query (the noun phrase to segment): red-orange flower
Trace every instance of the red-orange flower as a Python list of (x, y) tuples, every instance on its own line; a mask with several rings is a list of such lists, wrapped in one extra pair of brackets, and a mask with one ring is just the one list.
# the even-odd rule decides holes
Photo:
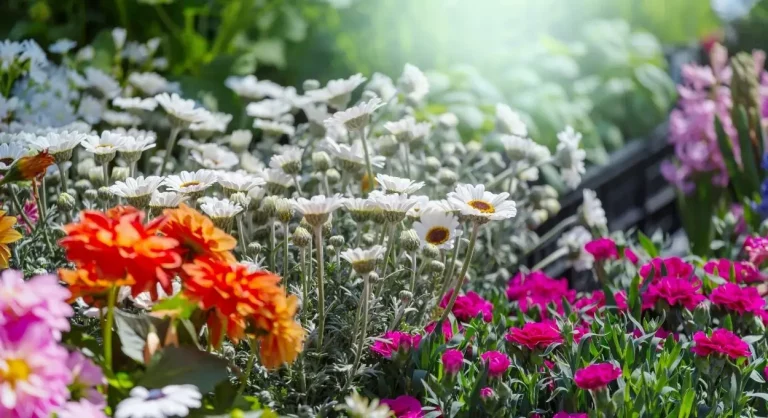
[(163, 217), (156, 218), (145, 225), (143, 221), (144, 213), (130, 207), (117, 207), (105, 213), (94, 211), (81, 212), (80, 221), (63, 227), (67, 235), (59, 243), (65, 250), (68, 259), (81, 267), (88, 266), (99, 280), (110, 280), (114, 282), (125, 280), (133, 281), (132, 290), (133, 296), (147, 290), (155, 298), (158, 282), (166, 292), (171, 292), (171, 279), (177, 272), (182, 262), (178, 240), (157, 235), (159, 229), (164, 221)]
[(196, 258), (193, 263), (184, 264), (183, 268), (186, 274), (184, 295), (198, 303), (201, 309), (210, 311), (208, 323), (214, 345), (218, 345), (224, 332), (232, 341), (238, 341), (246, 336), (259, 339), (262, 344), (262, 363), (268, 368), (276, 368), (284, 363), (294, 361), (301, 349), (304, 337), (304, 331), (294, 319), (297, 303), (295, 296), (286, 297), (285, 290), (279, 286), (280, 277), (265, 271), (250, 271), (246, 266), (236, 263), (230, 263), (210, 257)]
[(33, 156), (25, 156), (18, 159), (10, 168), (0, 182), (2, 184), (24, 181), (35, 179), (43, 175), (46, 171), (48, 167), (54, 163), (54, 157), (45, 150)]
[(58, 271), (60, 279), (68, 285), (68, 289), (72, 295), (69, 301), (70, 303), (81, 297), (90, 305), (102, 306), (108, 295), (109, 290), (113, 286), (131, 286), (136, 283), (132, 276), (126, 276), (125, 278), (116, 280), (101, 278), (94, 270), (94, 265), (87, 268), (80, 268), (72, 270), (68, 269), (61, 269)]
[(199, 256), (207, 256), (235, 263), (235, 259), (230, 251), (235, 248), (237, 242), (235, 238), (215, 226), (209, 218), (192, 208), (181, 203), (180, 208), (164, 210), (164, 216), (168, 219), (159, 230), (168, 237), (176, 239), (181, 245), (187, 262)]

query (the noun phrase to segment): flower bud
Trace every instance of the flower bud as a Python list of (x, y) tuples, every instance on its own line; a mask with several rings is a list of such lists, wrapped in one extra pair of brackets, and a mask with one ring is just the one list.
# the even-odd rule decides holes
[(285, 224), (289, 223), (293, 217), (294, 209), (289, 199), (283, 198), (278, 198), (275, 202), (275, 209), (279, 222)]
[(75, 190), (76, 190), (80, 193), (84, 193), (85, 191), (93, 188), (92, 184), (89, 180), (85, 179), (80, 179), (82, 180), (77, 180), (74, 184)]
[(130, 169), (127, 167), (121, 167), (115, 166), (112, 170), (111, 176), (111, 180), (115, 182), (118, 181), (125, 181), (125, 179), (129, 177), (130, 173)]
[(97, 191), (93, 189), (89, 189), (84, 191), (84, 198), (87, 200), (92, 202), (98, 199), (99, 195)]
[(334, 254), (336, 253), (336, 247), (332, 246), (334, 245), (327, 244), (325, 248), (326, 252)]
[(547, 212), (550, 216), (554, 216), (556, 214), (560, 211), (561, 207), (560, 203), (555, 199), (547, 199), (540, 203), (542, 204), (541, 205), (542, 209), (546, 210)]
[(405, 290), (403, 290), (399, 292), (399, 296), (400, 300), (403, 305), (407, 305), (411, 300), (413, 298), (413, 294), (409, 291)]
[(441, 163), (439, 159), (433, 156), (432, 156), (425, 158), (425, 169), (427, 173), (433, 174), (437, 173), (440, 169), (442, 164)]
[(437, 174), (438, 181), (445, 186), (451, 187), (455, 185), (458, 180), (457, 174), (452, 170), (444, 168), (441, 168)]
[(248, 248), (251, 253), (254, 257), (259, 255), (261, 253), (262, 249), (262, 245), (258, 242), (251, 242), (248, 246)]
[(331, 165), (331, 161), (330, 157), (327, 153), (322, 151), (312, 153), (312, 165), (316, 172), (324, 172), (328, 170)]
[(378, 142), (379, 148), (379, 152), (382, 156), (387, 157), (393, 157), (397, 152), (399, 148), (399, 144), (393, 135), (385, 135), (380, 138)]
[(236, 130), (232, 132), (229, 138), (230, 147), (234, 152), (239, 153), (245, 152), (249, 147), (252, 140), (253, 135), (250, 130)]
[(95, 161), (91, 158), (86, 158), (78, 163), (76, 168), (78, 177), (89, 177), (90, 169), (96, 166)]
[(444, 271), (445, 267), (444, 263), (438, 260), (434, 260), (430, 261), (429, 267), (430, 271), (434, 275), (438, 275), (442, 273)]
[(440, 252), (439, 248), (434, 245), (430, 244), (426, 244), (422, 249), (422, 255), (426, 258), (433, 260), (438, 259), (440, 256)]
[(93, 167), (89, 170), (88, 174), (88, 178), (93, 185), (95, 186), (104, 184), (104, 180), (102, 168), (100, 167)]
[(400, 237), (400, 242), (403, 248), (406, 252), (410, 252), (415, 251), (421, 246), (420, 240), (416, 231), (412, 229), (408, 229), (401, 232)]
[(112, 196), (112, 195), (108, 188), (104, 186), (103, 186), (98, 189), (98, 198), (102, 201), (109, 201), (109, 200)]
[(367, 247), (372, 246), (374, 243), (376, 238), (374, 234), (372, 233), (364, 233), (361, 238), (362, 240), (362, 244)]
[(240, 192), (237, 192), (230, 195), (229, 199), (234, 203), (238, 204), (244, 208), (246, 209), (250, 207), (251, 200), (253, 199), (244, 193)]
[(68, 212), (74, 209), (76, 205), (76, 200), (71, 194), (67, 193), (61, 193), (58, 197), (57, 202), (57, 206), (63, 211)]
[(339, 183), (341, 179), (341, 175), (340, 174), (336, 169), (332, 168), (329, 168), (325, 173), (329, 185), (334, 185)]
[(461, 167), (462, 163), (460, 159), (455, 156), (451, 156), (445, 159), (445, 166), (452, 168), (456, 168)]
[(312, 236), (310, 232), (306, 229), (300, 226), (294, 230), (292, 237), (293, 244), (298, 247), (303, 248), (307, 247), (312, 241)]
[(303, 82), (302, 87), (304, 91), (313, 90), (319, 89), (321, 85), (319, 81), (314, 79), (308, 79)]
[(383, 280), (375, 271), (371, 271), (369, 274), (369, 280), (372, 282), (370, 283), (376, 284)]
[(339, 235), (330, 236), (329, 243), (335, 247), (339, 248), (339, 249), (343, 247), (345, 243), (345, 239), (343, 236)]
[(276, 204), (278, 197), (276, 196), (268, 196), (263, 199), (261, 204), (260, 211), (264, 213), (268, 218), (273, 218), (276, 213)]
[(693, 318), (694, 322), (700, 330), (706, 329), (709, 323), (711, 318), (710, 309), (710, 302), (706, 301), (703, 301), (696, 306), (693, 313)]
[(330, 214), (328, 220), (322, 225), (323, 229), (323, 235), (326, 236), (330, 235), (332, 231), (332, 214)]

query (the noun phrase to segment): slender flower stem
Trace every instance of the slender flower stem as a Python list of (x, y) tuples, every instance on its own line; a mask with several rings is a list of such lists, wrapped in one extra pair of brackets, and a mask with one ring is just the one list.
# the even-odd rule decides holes
[[(360, 134), (363, 146), (366, 165), (366, 169), (368, 180), (371, 186), (371, 190), (375, 189), (374, 188), (375, 179), (374, 179), (372, 166), (370, 158), (369, 150), (367, 142), (367, 136), (365, 127), (360, 129)], [(367, 195), (367, 190), (363, 193)]]
[(351, 370), (351, 376), (353, 376), (357, 369), (361, 360), (362, 352), (365, 342), (367, 330), (370, 293), (370, 283), (369, 274), (365, 274), (363, 277), (364, 282), (363, 293), (361, 302), (362, 320), (362, 328), (356, 350), (355, 359), (353, 367)]
[(415, 288), (417, 274), (416, 267), (416, 260), (417, 252), (418, 251), (414, 250), (411, 255), (411, 274), (410, 291), (413, 295)]
[(383, 270), (382, 277), (386, 277), (388, 269), (389, 263), (389, 259), (393, 249), (396, 238), (396, 234), (398, 233), (399, 227), (399, 223), (393, 227), (388, 240), (386, 254), (385, 254)]
[(159, 169), (159, 175), (161, 176), (165, 175), (167, 163), (173, 150), (177, 137), (179, 134), (181, 129), (175, 125), (171, 130), (171, 131), (167, 147), (166, 148), (162, 163)]
[(276, 245), (275, 228), (275, 224), (274, 220), (270, 220), (269, 223), (269, 257), (269, 268), (271, 272), (276, 272)]
[(330, 196), (332, 195), (328, 180), (327, 175), (323, 174), (322, 177), (323, 182), (323, 186), (325, 191), (326, 196)]
[(59, 162), (61, 163), (57, 163), (58, 168), (61, 182), (60, 188), (60, 192), (67, 192), (68, 190), (68, 174), (64, 166), (64, 162)]
[(562, 247), (545, 258), (531, 268), (531, 271), (537, 271), (542, 270), (552, 263), (556, 261), (560, 258), (568, 254), (568, 250), (566, 247)]
[(454, 240), (454, 248), (450, 259), (448, 263), (445, 267), (444, 274), (442, 281), (442, 284), (440, 288), (441, 293), (437, 296), (440, 297), (444, 294), (452, 279), (455, 266), (455, 262), (458, 256), (459, 251), (461, 243), (461, 237), (459, 234)]
[(249, 377), (252, 372), (254, 366), (255, 360), (257, 353), (256, 354), (257, 347), (257, 343), (255, 339), (251, 339), (249, 342), (250, 348), (250, 354), (247, 363), (246, 370), (240, 385), (237, 392), (236, 398), (243, 393), (248, 383)]
[(112, 286), (109, 292), (108, 299), (108, 303), (106, 323), (103, 328), (104, 352), (104, 360), (106, 369), (110, 374), (113, 370), (112, 359), (112, 328), (114, 321), (114, 312), (118, 290), (118, 286)]
[(40, 191), (40, 198), (41, 204), (40, 208), (42, 217), (43, 220), (47, 219), (48, 210), (47, 205), (47, 190), (45, 176), (42, 176), (41, 180)]
[(9, 183), (7, 187), (8, 189), (8, 193), (11, 197), (12, 204), (15, 211), (19, 214), (30, 229), (30, 230), (34, 228), (34, 225), (31, 220), (24, 211), (23, 207), (18, 199), (18, 197), (14, 191), (12, 184)]
[(307, 251), (305, 247), (301, 247), (300, 250), (301, 274), (302, 297), (301, 316), (302, 322), (306, 327), (307, 321), (307, 314), (309, 301), (308, 294), (309, 294), (308, 287), (308, 281), (307, 266), (306, 253)]
[(540, 247), (545, 244), (549, 241), (554, 237), (560, 235), (560, 233), (570, 226), (578, 222), (578, 215), (572, 215), (562, 221), (544, 235), (540, 237), (537, 243), (533, 246), (525, 251), (525, 256), (530, 254)]
[(405, 160), (406, 176), (407, 178), (411, 178), (410, 157), (410, 150), (409, 143), (406, 142), (404, 146), (405, 157), (404, 160)]
[(298, 176), (293, 176), (294, 183), (297, 191), (298, 196), (301, 197), (303, 196), (302, 190), (298, 179)]
[(317, 275), (318, 299), (318, 347), (318, 352), (322, 349), (324, 337), (325, 323), (325, 307), (324, 276), (324, 259), (322, 233), (322, 225), (314, 227), (314, 232), (316, 237), (318, 270)]
[(36, 229), (40, 229), (42, 230), (46, 245), (50, 253), (54, 253), (54, 249), (49, 236), (47, 227), (46, 218), (46, 214), (39, 191), (37, 184), (37, 180), (33, 178), (32, 183), (33, 197), (35, 201), (37, 207), (40, 212), (40, 216), (38, 220), (36, 225)]
[(453, 291), (450, 299), (438, 322), (439, 327), (451, 311), (458, 296), (458, 294), (464, 283), (467, 272), (473, 256), (475, 245), (480, 227), (480, 223), (474, 222), (465, 258), (459, 276), (458, 281)]
[(283, 226), (284, 237), (283, 244), (283, 270), (282, 275), (287, 279), (289, 276), (289, 252), (288, 248), (289, 234), (288, 232), (289, 228), (286, 222)]
[(245, 214), (241, 214), (237, 216), (237, 227), (239, 232), (240, 238), (241, 249), (243, 256), (247, 254), (247, 235), (243, 219), (244, 215)]
[(134, 178), (135, 176), (136, 167), (137, 163), (136, 161), (132, 161), (130, 162), (129, 171), (129, 177)]

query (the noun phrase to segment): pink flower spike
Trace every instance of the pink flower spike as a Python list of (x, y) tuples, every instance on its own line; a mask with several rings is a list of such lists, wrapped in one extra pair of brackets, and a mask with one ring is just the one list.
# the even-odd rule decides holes
[(481, 359), (486, 365), (488, 369), (488, 373), (490, 377), (500, 377), (507, 371), (511, 364), (510, 358), (505, 354), (498, 351), (489, 351), (481, 354)]
[(586, 243), (584, 247), (585, 251), (593, 255), (596, 260), (601, 261), (599, 260), (617, 259), (619, 258), (618, 249), (615, 242), (609, 238), (599, 238)]
[(394, 399), (382, 399), (381, 404), (387, 405), (396, 418), (419, 418), (423, 416), (422, 407), (418, 399), (408, 395), (402, 395)]
[(457, 373), (461, 370), (463, 363), (464, 357), (462, 352), (456, 349), (448, 349), (442, 354), (441, 359), (444, 369), (447, 373), (452, 375)]

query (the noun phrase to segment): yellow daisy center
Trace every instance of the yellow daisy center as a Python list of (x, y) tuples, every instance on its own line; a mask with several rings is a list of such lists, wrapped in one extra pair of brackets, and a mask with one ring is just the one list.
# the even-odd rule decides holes
[(3, 368), (0, 368), (0, 380), (10, 382), (11, 386), (15, 386), (17, 382), (27, 380), (31, 372), (30, 368), (25, 361), (18, 359), (10, 359), (5, 361), (7, 367)]
[(490, 203), (486, 201), (480, 200), (472, 200), (467, 203), (468, 205), (478, 210), (483, 213), (495, 213), (495, 207)]
[(425, 240), (431, 244), (436, 245), (440, 245), (444, 243), (449, 240), (450, 236), (450, 232), (447, 227), (439, 226), (435, 226), (428, 230), (425, 236)]
[(200, 181), (192, 180), (194, 181), (190, 181), (180, 184), (181, 189), (182, 188), (187, 187), (200, 185), (201, 183)]

